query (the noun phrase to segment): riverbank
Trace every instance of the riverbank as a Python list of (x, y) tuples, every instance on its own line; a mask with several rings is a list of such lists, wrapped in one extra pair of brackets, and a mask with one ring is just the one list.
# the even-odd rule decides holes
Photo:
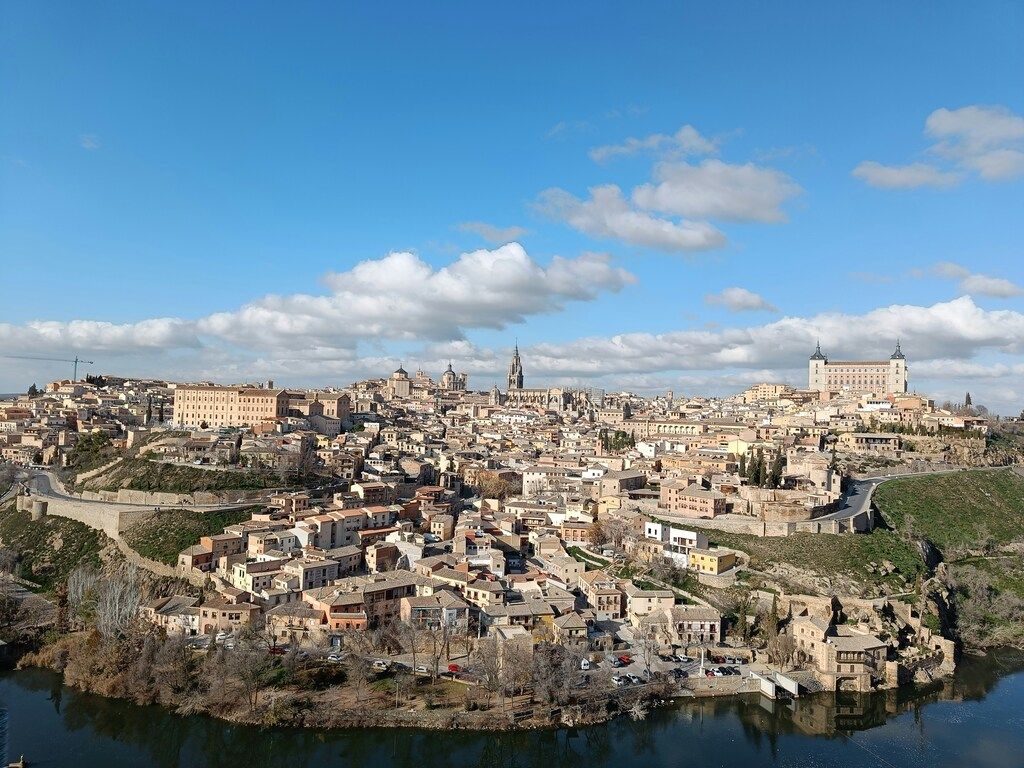
[(164, 768), (230, 766), (246, 760), (308, 768), (373, 760), (379, 768), (441, 768), (452, 764), (501, 768), (648, 768), (689, 763), (727, 768), (758, 766), (841, 765), (845, 768), (878, 768), (880, 754), (892, 768), (949, 768), (966, 765), (1011, 766), (1015, 755), (1024, 754), (1024, 674), (1021, 659), (990, 657), (968, 659), (954, 680), (922, 689), (903, 689), (863, 696), (820, 694), (798, 699), (790, 705), (771, 705), (757, 696), (687, 700), (654, 711), (643, 721), (622, 718), (592, 727), (525, 730), (491, 733), (376, 727), (338, 730), (255, 727), (227, 723), (201, 715), (177, 715), (157, 706), (141, 706), (64, 687), (58, 674), (36, 668), (0, 675), (0, 716), (7, 724), (7, 755), (21, 755), (38, 764), (63, 765), (73, 761), (78, 768), (149, 765)]

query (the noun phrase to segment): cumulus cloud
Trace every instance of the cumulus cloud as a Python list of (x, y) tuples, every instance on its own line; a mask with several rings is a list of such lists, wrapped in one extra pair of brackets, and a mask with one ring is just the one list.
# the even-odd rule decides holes
[(605, 292), (615, 292), (635, 280), (628, 271), (613, 266), (607, 254), (585, 253), (575, 258), (555, 257), (546, 267), (533, 260), (520, 244), (510, 243), (493, 250), (483, 249), (466, 253), (447, 266), (436, 269), (411, 252), (394, 252), (383, 258), (364, 261), (347, 271), (325, 275), (324, 282), (331, 291), (328, 295), (269, 295), (233, 311), (216, 313), (198, 322), (202, 332), (244, 345), (350, 347), (364, 339), (460, 339), (468, 329), (483, 328), (500, 329), (534, 315), (560, 311), (570, 301), (588, 301)]
[(631, 137), (619, 144), (604, 145), (592, 149), (589, 154), (594, 161), (599, 163), (621, 156), (626, 156), (644, 152), (668, 152), (691, 155), (703, 155), (717, 153), (721, 138), (707, 138), (691, 125), (686, 124), (673, 134), (654, 133), (641, 138)]
[(633, 245), (671, 252), (701, 251), (721, 247), (725, 242), (725, 236), (716, 228), (707, 222), (677, 221), (661, 218), (632, 208), (617, 185), (604, 185), (590, 188), (590, 199), (581, 200), (565, 190), (556, 188), (546, 190), (539, 195), (538, 208), (545, 214), (564, 221), (576, 230), (593, 237), (617, 239)]
[(1007, 279), (974, 273), (961, 265), (951, 262), (940, 262), (933, 267), (933, 272), (941, 277), (958, 281), (958, 290), (963, 293), (974, 295), (982, 295), (995, 298), (1010, 298), (1024, 295), (1024, 288), (1017, 285)]
[(460, 231), (476, 234), (488, 242), (496, 245), (500, 245), (517, 240), (529, 233), (528, 229), (518, 226), (500, 227), (483, 222), (473, 221), (475, 222), (465, 222), (458, 225)]
[(22, 325), (0, 324), (0, 335), (4, 340), (5, 349), (23, 353), (38, 353), (55, 350), (68, 352), (81, 351), (126, 354), (170, 348), (194, 348), (200, 345), (194, 324), (189, 321), (175, 318), (155, 318), (133, 323), (118, 324), (109, 322), (85, 320), (60, 321), (32, 321)]
[(980, 106), (974, 105), (954, 110), (943, 108), (933, 111), (926, 120), (926, 133), (939, 141), (930, 149), (934, 153), (954, 160), (977, 173), (986, 180), (995, 181), (1010, 179), (1024, 174), (1024, 118), (1001, 106)]
[(926, 151), (942, 164), (918, 162), (907, 165), (886, 165), (873, 161), (862, 162), (851, 173), (872, 186), (899, 189), (906, 189), (925, 186), (950, 187), (974, 174), (985, 181), (1005, 181), (1024, 175), (1024, 119), (1003, 106), (972, 105), (956, 109), (941, 108), (932, 112), (925, 120), (925, 135), (935, 142)]
[(786, 220), (782, 205), (803, 190), (783, 172), (751, 164), (731, 164), (715, 159), (708, 159), (697, 165), (685, 163), (660, 163), (655, 170), (656, 184), (644, 184), (633, 191), (633, 200), (640, 208), (697, 219), (717, 219), (730, 221), (777, 222)]
[(819, 339), (823, 350), (832, 357), (868, 358), (888, 354), (899, 338), (906, 353), (915, 361), (934, 359), (970, 359), (987, 350), (1013, 355), (1024, 353), (1024, 314), (1012, 310), (984, 310), (967, 296), (929, 306), (891, 305), (862, 314), (824, 313), (809, 317), (784, 317), (770, 323), (748, 327), (676, 331), (659, 334), (633, 333), (579, 339), (565, 344), (539, 344), (530, 350), (531, 367), (559, 375), (589, 375), (657, 372), (661, 371), (778, 368), (802, 368)]
[(704, 297), (705, 303), (715, 306), (721, 306), (733, 312), (754, 311), (762, 311), (777, 312), (777, 308), (760, 295), (742, 287), (729, 287), (716, 294), (709, 294)]
[(947, 172), (926, 163), (916, 163), (899, 166), (889, 166), (873, 161), (863, 161), (852, 172), (853, 176), (874, 187), (892, 189), (909, 189), (926, 186), (937, 187), (949, 187), (958, 183), (961, 179), (960, 173)]
[[(654, 168), (653, 181), (633, 188), (628, 197), (616, 183), (590, 187), (589, 198), (581, 198), (561, 188), (550, 188), (540, 194), (535, 205), (538, 210), (592, 237), (617, 239), (628, 244), (674, 253), (700, 251), (723, 247), (727, 239), (715, 222), (781, 222), (787, 219), (782, 205), (802, 192), (799, 185), (783, 172), (751, 163), (734, 164), (710, 157), (699, 163), (690, 163), (676, 158), (660, 161)], [(599, 161), (643, 151), (659, 151), (670, 156), (705, 154), (717, 151), (719, 139), (709, 139), (687, 124), (673, 135), (656, 134), (594, 149), (590, 156)]]

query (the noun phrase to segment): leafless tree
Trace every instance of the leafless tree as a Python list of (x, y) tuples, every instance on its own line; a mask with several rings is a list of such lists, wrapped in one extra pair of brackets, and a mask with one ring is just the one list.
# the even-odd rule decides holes
[[(503, 682), (501, 654), (496, 638), (486, 637), (478, 640), (470, 661), (470, 669), (481, 681), (488, 694), (488, 706), (490, 703), (490, 695), (503, 692)], [(502, 703), (504, 698), (502, 694)]]
[(372, 670), (367, 660), (358, 654), (352, 653), (346, 658), (346, 664), (347, 678), (354, 690), (357, 702), (362, 700), (362, 697), (367, 685), (373, 676)]
[(652, 663), (656, 657), (660, 648), (659, 625), (649, 616), (645, 616), (641, 621), (636, 633), (634, 645), (638, 651), (646, 672), (647, 679), (650, 679)]
[(71, 613), (81, 622), (89, 621), (95, 614), (98, 595), (99, 573), (90, 565), (80, 565), (70, 572), (67, 581), (67, 600)]
[(242, 628), (237, 637), (235, 647), (228, 657), (228, 668), (233, 678), (240, 684), (250, 709), (250, 713), (255, 713), (260, 694), (267, 684), (273, 667), (273, 658), (269, 655), (267, 640), (257, 628)]
[(109, 638), (116, 638), (124, 635), (130, 625), (136, 621), (141, 600), (141, 585), (137, 568), (128, 564), (123, 564), (100, 581), (96, 604), (96, 615), (97, 627), (103, 636)]

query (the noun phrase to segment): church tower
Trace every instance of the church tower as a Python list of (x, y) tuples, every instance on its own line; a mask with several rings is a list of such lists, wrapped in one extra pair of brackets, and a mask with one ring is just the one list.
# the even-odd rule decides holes
[(516, 343), (514, 353), (508, 369), (507, 382), (507, 390), (523, 389), (524, 379), (522, 365), (518, 348), (518, 343)]
[(817, 391), (821, 392), (826, 390), (826, 370), (828, 363), (826, 356), (820, 351), (820, 341), (816, 346), (815, 352), (809, 357), (808, 380), (808, 389), (811, 391)]
[(891, 355), (889, 365), (889, 382), (888, 391), (892, 393), (900, 394), (908, 392), (908, 372), (905, 355), (902, 352), (900, 343), (898, 339), (894, 353)]

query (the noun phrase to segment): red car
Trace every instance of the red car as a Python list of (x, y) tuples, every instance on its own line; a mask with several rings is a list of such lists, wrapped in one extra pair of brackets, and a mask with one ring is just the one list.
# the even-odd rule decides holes
[(454, 674), (460, 673), (462, 671), (462, 667), (457, 664), (448, 664), (448, 672)]
[(619, 661), (626, 665), (630, 664), (632, 662), (632, 658), (628, 655), (621, 655), (617, 657)]

